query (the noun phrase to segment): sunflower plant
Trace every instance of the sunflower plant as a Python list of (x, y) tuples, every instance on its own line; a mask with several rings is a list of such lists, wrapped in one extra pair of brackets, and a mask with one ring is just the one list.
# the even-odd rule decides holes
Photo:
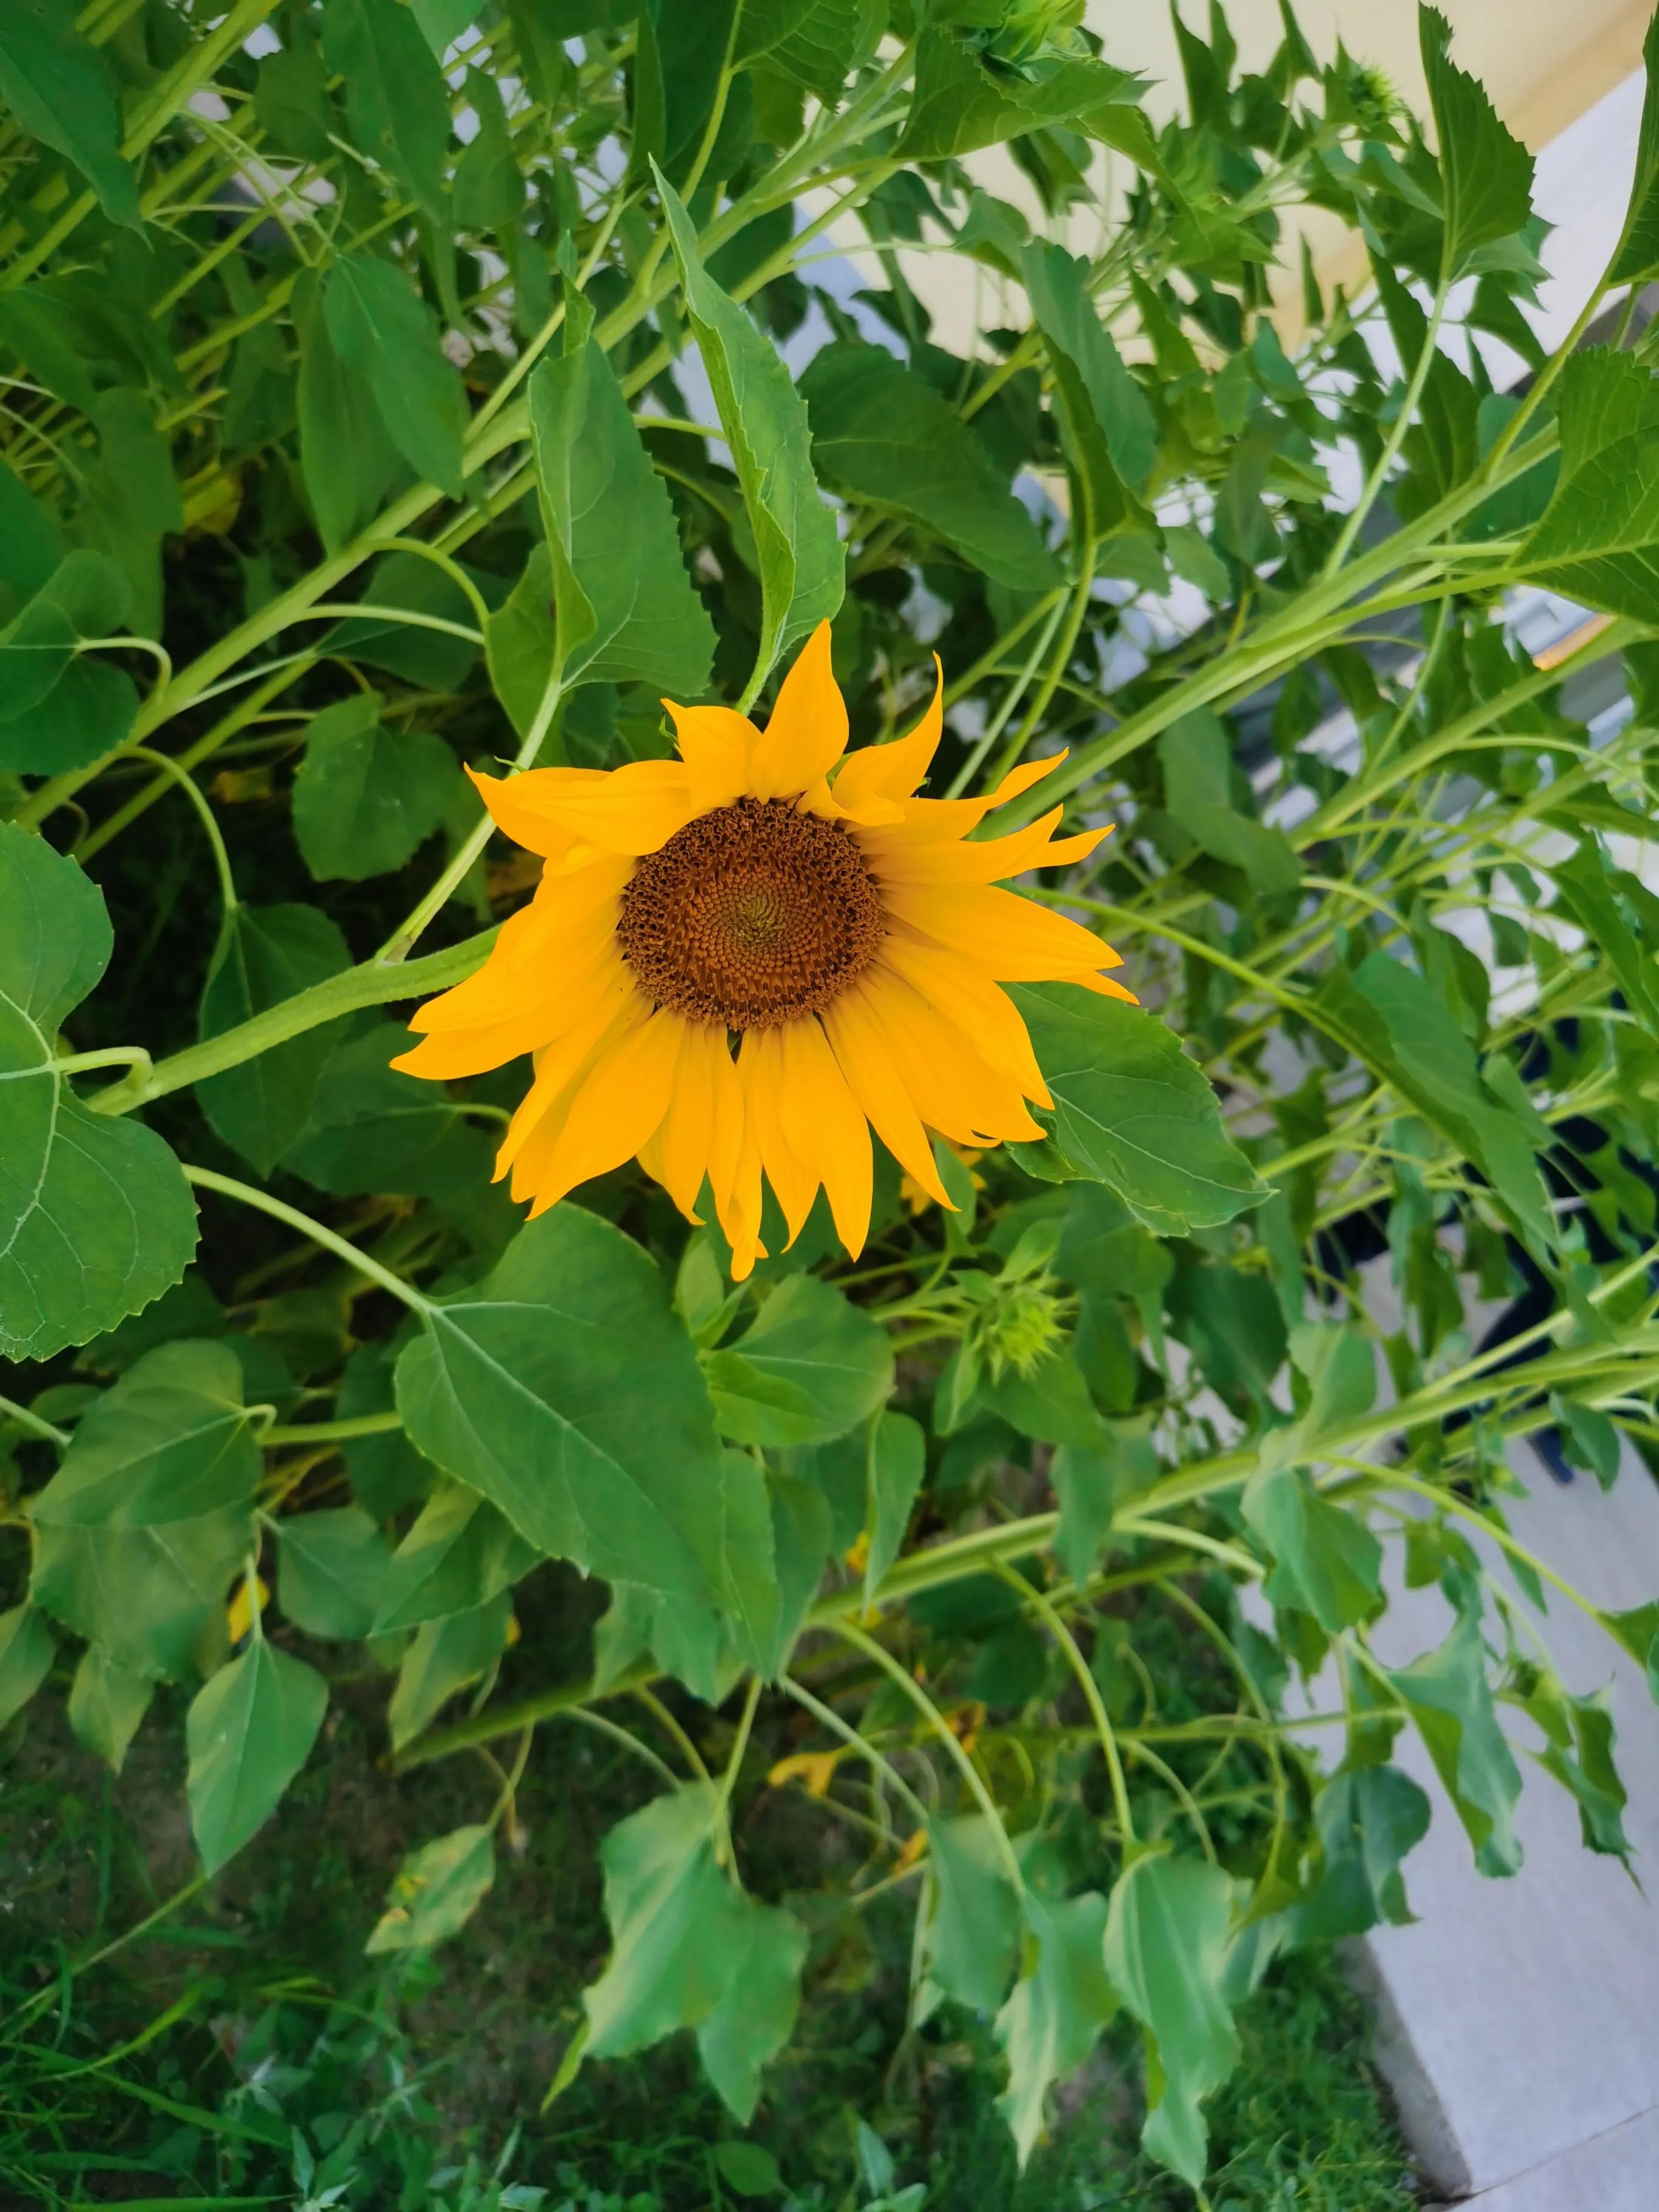
[[(0, 1719), (60, 1687), (77, 1738), (116, 1771), (141, 1726), (181, 1735), (192, 1833), (211, 1876), (265, 1824), (343, 1707), (381, 1732), (389, 1771), (470, 1753), (477, 1817), (404, 1864), (368, 1948), (420, 1953), (457, 1934), (492, 1882), (528, 1760), (580, 1780), (584, 1727), (638, 1753), (639, 1800), (601, 1851), (610, 1936), (553, 2085), (684, 2029), (741, 2125), (846, 1924), (893, 1887), (915, 1899), (909, 2037), (965, 2006), (994, 2021), (1020, 2155), (1115, 2010), (1146, 2031), (1150, 2153), (1200, 2187), (1206, 2098), (1237, 2057), (1233, 2009), (1280, 1951), (1409, 1917), (1401, 1863), (1440, 1798), (1486, 1875), (1515, 1870), (1521, 1749), (1575, 1796), (1590, 1849), (1626, 1854), (1610, 1706), (1559, 1679), (1547, 1607), (1587, 1606), (1617, 1649), (1649, 1662), (1659, 1608), (1601, 1612), (1510, 1531), (1522, 1481), (1639, 1480), (1653, 1446), (1659, 904), (1647, 886), (1659, 411), (1637, 298), (1659, 274), (1659, 89), (1650, 92), (1629, 219), (1571, 334), (1547, 355), (1528, 316), (1543, 273), (1528, 159), (1424, 8), (1425, 118), (1346, 52), (1316, 56), (1286, 5), (1278, 51), (1244, 71), (1223, 15), (1178, 26), (1180, 114), (1055, 0), (30, 0), (0, 11)], [(755, 1894), (744, 1838), (799, 1794), (823, 1823), (823, 1898)], [(1444, 1634), (1414, 1658), (1387, 1622), (1391, 1593), (1439, 1583)], [(1169, 1709), (1156, 1656), (1175, 1635), (1203, 1654), (1204, 1696)], [(950, 344), (927, 307), (944, 255), (975, 311)], [(1346, 282), (1322, 281), (1305, 241), (1351, 230)], [(1527, 621), (1567, 608), (1534, 659)]]

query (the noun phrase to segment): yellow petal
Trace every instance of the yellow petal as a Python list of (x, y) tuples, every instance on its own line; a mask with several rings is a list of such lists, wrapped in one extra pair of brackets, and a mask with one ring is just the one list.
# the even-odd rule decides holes
[[(529, 771), (495, 790), (503, 795), (488, 802), (499, 818), (510, 809), (515, 821), (545, 825), (538, 833), (545, 839), (552, 830), (562, 835), (561, 852), (575, 838), (612, 854), (640, 855), (657, 850), (695, 815), (690, 779), (685, 766), (668, 760), (632, 762), (609, 773), (562, 769)], [(529, 842), (519, 828), (510, 830), (521, 842)]]
[(750, 757), (758, 736), (751, 722), (729, 708), (715, 706), (682, 707), (666, 699), (662, 702), (675, 723), (678, 749), (689, 773), (694, 811), (698, 814), (732, 804), (749, 789)]
[(1100, 938), (1066, 917), (1014, 893), (990, 887), (889, 884), (883, 900), (890, 913), (916, 930), (982, 966), (986, 973), (999, 981), (1035, 981), (1064, 978), (1078, 972), (1121, 965), (1121, 957)]
[(469, 766), (465, 770), (497, 826), (515, 842), (550, 860), (562, 859), (571, 845), (572, 834), (561, 819), (548, 811), (545, 800), (557, 779), (603, 782), (605, 771), (572, 769), (529, 771), (504, 778), (484, 777)]
[(890, 1053), (924, 1122), (962, 1146), (980, 1146), (1009, 1139), (1038, 1142), (1044, 1133), (1028, 1114), (1015, 1084), (986, 1063), (968, 1035), (939, 1016), (906, 981), (889, 971), (877, 969), (866, 979), (865, 995), (885, 1036)]
[(805, 1224), (817, 1194), (819, 1180), (795, 1153), (786, 1134), (780, 1110), (784, 1066), (781, 1030), (775, 1028), (750, 1030), (745, 1035), (738, 1062), (748, 1120), (754, 1131), (763, 1170), (782, 1208), (788, 1230), (788, 1244), (793, 1245)]
[(562, 1125), (562, 1108), (600, 1053), (645, 1023), (651, 1011), (649, 1004), (635, 989), (625, 969), (621, 969), (574, 1024), (537, 1054), (535, 1079), (509, 1123), (496, 1157), (495, 1180), (501, 1179), (538, 1127), (547, 1121), (546, 1140), (555, 1139)]
[(720, 1052), (727, 1058), (724, 1033), (699, 1024), (690, 1031), (683, 1048), (669, 1109), (655, 1140), (657, 1150), (652, 1170), (684, 1215), (697, 1223), (696, 1204), (712, 1159), (714, 1124), (714, 1078), (709, 1051), (710, 1041), (717, 1041)]
[(974, 1038), (984, 1059), (1012, 1079), (1026, 1097), (1048, 1109), (1053, 1103), (1040, 1071), (1024, 1020), (1005, 991), (981, 970), (941, 946), (922, 939), (901, 927), (890, 930), (883, 944), (880, 960), (910, 982), (927, 1003)]
[(765, 732), (755, 744), (750, 762), (750, 790), (761, 799), (801, 794), (824, 775), (845, 750), (848, 731), (846, 708), (831, 670), (831, 628), (827, 621), (819, 623), (784, 679)]
[(852, 1257), (859, 1257), (867, 1236), (872, 1197), (872, 1155), (868, 1124), (848, 1086), (821, 1026), (813, 1017), (787, 1024), (781, 1030), (782, 1063), (780, 1108), (784, 1135), (791, 1149), (824, 1186), (841, 1241)]
[(823, 1014), (824, 1030), (851, 1094), (890, 1152), (923, 1188), (947, 1210), (957, 1211), (940, 1182), (921, 1120), (860, 982), (834, 1002)]
[(536, 1174), (532, 1215), (545, 1211), (574, 1188), (627, 1161), (654, 1133), (667, 1109), (676, 1064), (687, 1026), (682, 1017), (660, 1010), (597, 1060), (571, 1101), (552, 1152)]
[(991, 811), (1013, 799), (1060, 767), (1066, 757), (1065, 750), (1014, 768), (994, 792), (976, 798), (944, 800), (906, 799), (902, 824), (890, 828), (877, 824), (864, 841), (872, 853), (884, 854), (894, 845), (907, 844), (919, 839), (931, 841), (961, 838), (973, 830)]
[(1062, 840), (1052, 836), (1063, 811), (1057, 808), (1035, 823), (1004, 837), (978, 841), (894, 842), (876, 864), (883, 882), (935, 883), (990, 882), (1013, 877), (1034, 868), (1073, 864), (1087, 857), (1109, 832), (1106, 830), (1091, 830)]
[[(545, 1004), (556, 1010), (615, 948), (621, 891), (634, 868), (632, 860), (608, 855), (576, 878), (543, 883), (530, 907), (510, 917), (481, 969), (418, 1009), (410, 1025), (420, 1032), (450, 1031), (508, 1019)], [(550, 1035), (560, 1025), (556, 1017)]]
[(871, 800), (890, 802), (908, 798), (918, 789), (928, 773), (942, 733), (943, 667), (935, 654), (936, 684), (933, 698), (920, 722), (906, 736), (883, 745), (865, 746), (848, 757), (832, 787), (839, 805), (855, 818), (881, 819), (880, 816), (866, 817), (860, 811)]

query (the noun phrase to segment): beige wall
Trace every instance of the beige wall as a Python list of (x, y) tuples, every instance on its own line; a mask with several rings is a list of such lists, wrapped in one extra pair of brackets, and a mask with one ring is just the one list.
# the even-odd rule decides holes
[[(1440, 0), (1453, 28), (1453, 57), (1484, 82), (1505, 122), (1534, 149), (1546, 143), (1639, 64), (1650, 0)], [(1379, 64), (1411, 105), (1425, 104), (1415, 7), (1412, 0), (1299, 0), (1296, 11), (1315, 53), (1324, 59), (1340, 37), (1356, 58)], [(1179, 101), (1180, 75), (1174, 40), (1164, 9), (1146, 0), (1089, 0), (1087, 21), (1105, 41), (1105, 58), (1118, 66), (1135, 68), (1163, 82), (1170, 108)], [(1277, 0), (1231, 0), (1226, 10), (1246, 68), (1262, 66), (1280, 36)], [(1184, 19), (1202, 33), (1208, 18), (1205, 0), (1182, 0)]]

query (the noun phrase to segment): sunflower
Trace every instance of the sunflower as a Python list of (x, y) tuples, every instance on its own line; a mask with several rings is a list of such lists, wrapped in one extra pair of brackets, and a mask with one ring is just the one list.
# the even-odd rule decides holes
[(1017, 767), (989, 796), (937, 801), (916, 798), (942, 733), (942, 674), (922, 720), (904, 738), (847, 753), (848, 714), (831, 672), (830, 625), (823, 623), (787, 673), (763, 732), (730, 708), (670, 703), (680, 759), (635, 762), (608, 772), (556, 767), (476, 782), (497, 826), (544, 862), (532, 902), (507, 921), (481, 971), (422, 1007), (411, 1024), (422, 1038), (396, 1066), (434, 1079), (473, 1075), (530, 1053), (535, 1078), (507, 1130), (495, 1170), (538, 1214), (578, 1185), (635, 1157), (695, 1224), (707, 1191), (741, 1280), (766, 1250), (760, 1238), (763, 1178), (770, 1182), (793, 1243), (823, 1187), (841, 1240), (856, 1257), (868, 1233), (874, 1130), (915, 1186), (948, 1208), (927, 1132), (973, 1149), (1043, 1135), (1026, 1103), (1052, 1104), (1024, 1024), (1003, 982), (1062, 979), (1122, 1000), (1133, 995), (1102, 973), (1120, 957), (1088, 929), (994, 884), (1030, 868), (1078, 861), (1106, 832), (1057, 837), (1060, 811), (999, 840), (970, 837), (989, 812), (1041, 781), (1063, 755)]

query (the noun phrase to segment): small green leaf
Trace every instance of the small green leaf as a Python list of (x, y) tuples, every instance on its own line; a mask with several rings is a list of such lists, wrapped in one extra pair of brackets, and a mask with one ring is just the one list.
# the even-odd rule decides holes
[(1277, 1562), (1266, 1586), (1266, 1595), (1277, 1607), (1294, 1606), (1311, 1613), (1331, 1635), (1366, 1620), (1379, 1607), (1382, 1547), (1352, 1510), (1324, 1497), (1298, 1467), (1261, 1465), (1245, 1486), (1242, 1504), (1245, 1521)]
[(918, 1423), (906, 1415), (884, 1409), (872, 1422), (869, 1433), (866, 1521), (868, 1541), (865, 1575), (866, 1602), (872, 1601), (900, 1552), (926, 1470), (926, 1434)]
[(737, 471), (755, 541), (763, 596), (758, 668), (769, 672), (782, 655), (838, 611), (844, 593), (845, 561), (833, 514), (820, 496), (811, 467), (810, 426), (804, 403), (772, 343), (709, 276), (700, 258), (695, 228), (675, 192), (659, 173), (658, 184), (690, 317)]
[(1103, 1944), (1108, 1913), (1108, 1899), (1092, 1891), (1066, 1900), (1050, 1900), (1029, 1889), (1021, 1903), (1025, 1927), (1036, 1954), (996, 2018), (996, 2033), (1008, 2060), (1008, 2087), (997, 2103), (1015, 2139), (1019, 2162), (1024, 2166), (1043, 2130), (1046, 2094), (1051, 2084), (1067, 2079), (1085, 2063), (1102, 2030), (1116, 2009), (1116, 1998), (1103, 1964)]
[(319, 279), (307, 270), (295, 286), (291, 308), (301, 348), (297, 399), (300, 457), (304, 484), (324, 546), (331, 554), (369, 527), (398, 471), (398, 457), (383, 421), (372, 385), (339, 358), (330, 336)]
[[(457, 165), (454, 184), (455, 218), (461, 228), (499, 230), (512, 223), (523, 210), (526, 188), (513, 145), (501, 89), (495, 77), (486, 71), (471, 68), (466, 79), (466, 99), (477, 119), (478, 129)], [(459, 0), (461, 6), (472, 5), (472, 0)]]
[(492, 1831), (486, 1825), (468, 1825), (422, 1846), (404, 1858), (392, 1884), (386, 1909), (367, 1940), (365, 1949), (369, 1954), (429, 1949), (460, 1930), (495, 1882), (495, 1863)]
[(1196, 2188), (1203, 2183), (1208, 2132), (1200, 2108), (1202, 2100), (1225, 2081), (1240, 2057), (1240, 2045), (1222, 1989), (1231, 1915), (1232, 1881), (1216, 1866), (1163, 1855), (1139, 1857), (1123, 1873), (1112, 1893), (1104, 1942), (1105, 1968), (1122, 2001), (1146, 2030), (1156, 2067), (1149, 2062), (1149, 2111), (1140, 2139), (1148, 2154)]
[(497, 1510), (474, 1491), (453, 1482), (436, 1490), (387, 1562), (380, 1581), (379, 1602), (372, 1627), (376, 1635), (413, 1627), (477, 1607), (507, 1589), (533, 1565), (537, 1555)]
[(294, 830), (307, 867), (314, 878), (358, 881), (401, 867), (441, 823), (462, 785), (459, 765), (452, 749), (436, 733), (418, 730), (394, 731), (380, 720), (383, 702), (378, 694), (361, 692), (317, 715), (307, 729), (305, 759), (293, 787)]
[(1448, 282), (1467, 270), (1480, 248), (1519, 232), (1531, 214), (1533, 158), (1499, 120), (1482, 86), (1449, 59), (1450, 26), (1437, 9), (1423, 5), (1419, 11), (1421, 55), (1435, 121), (1444, 200), (1445, 235), (1442, 265), (1443, 280)]
[(68, 1698), (67, 1717), (77, 1741), (118, 1774), (128, 1748), (151, 1701), (155, 1686), (152, 1678), (116, 1659), (99, 1644), (88, 1644), (77, 1667)]
[(468, 417), (459, 377), (441, 352), (435, 320), (404, 273), (387, 261), (347, 253), (333, 262), (324, 282), (323, 301), (328, 331), (337, 358), (371, 389), (392, 443), (418, 476), (459, 498), (463, 486), (462, 442)]
[[(235, 907), (225, 918), (206, 980), (200, 1010), (200, 1035), (206, 1041), (349, 967), (349, 951), (335, 922), (313, 907), (285, 904), (264, 908)], [(266, 1175), (304, 1128), (320, 1071), (337, 1035), (337, 1024), (320, 1024), (197, 1085), (203, 1110), (218, 1134)]]
[(27, 1602), (0, 1614), (0, 1729), (32, 1699), (49, 1673), (56, 1651), (56, 1641), (45, 1613)]
[(1124, 525), (1152, 529), (1152, 520), (1135, 495), (1146, 485), (1155, 457), (1157, 429), (1149, 401), (1123, 362), (1098, 313), (1089, 289), (1090, 264), (1059, 246), (1032, 243), (1022, 254), (1018, 269), (1052, 368), (1067, 456), (1089, 498), (1092, 535), (1102, 536)]
[(1415, 1782), (1396, 1767), (1379, 1764), (1337, 1773), (1320, 1791), (1315, 1808), (1323, 1863), (1321, 1883), (1294, 1908), (1295, 1939), (1299, 1942), (1328, 1942), (1364, 1933), (1380, 1923), (1407, 1924), (1413, 1921), (1400, 1869), (1401, 1862), (1427, 1832), (1432, 1812), (1428, 1796)]
[(121, 743), (131, 731), (139, 696), (130, 676), (106, 661), (78, 656), (81, 641), (106, 636), (124, 626), (131, 611), (131, 591), (118, 566), (106, 553), (82, 549), (67, 553), (0, 635), (0, 770), (50, 775), (89, 764)]
[(786, 2185), (774, 2155), (759, 2143), (729, 2139), (714, 2146), (714, 2157), (722, 2181), (738, 2196), (747, 2198), (784, 2194)]
[(391, 1551), (377, 1524), (358, 1506), (289, 1515), (279, 1522), (278, 1600), (286, 1617), (311, 1635), (353, 1641), (373, 1632), (392, 1563)]
[(1644, 46), (1645, 90), (1630, 202), (1620, 243), (1607, 276), (1609, 286), (1644, 283), (1659, 273), (1659, 16), (1657, 13), (1650, 23)]
[(1215, 1093), (1173, 1035), (1152, 1014), (1062, 984), (1013, 987), (1055, 1105), (1054, 1138), (1078, 1172), (1094, 1177), (1118, 1193), (1139, 1222), (1160, 1235), (1185, 1235), (1191, 1227), (1224, 1223), (1267, 1194), (1249, 1163), (1225, 1135)]
[(791, 1275), (770, 1291), (750, 1328), (731, 1347), (704, 1355), (703, 1365), (721, 1432), (738, 1443), (773, 1446), (810, 1444), (830, 1440), (857, 1425), (885, 1400), (892, 1386), (893, 1358), (884, 1331), (837, 1291), (809, 1274)]
[(100, 980), (109, 958), (112, 937), (101, 896), (76, 863), (21, 828), (0, 823), (0, 1080), (6, 1085), (5, 1143), (0, 1149), (0, 1358), (41, 1359), (94, 1337), (148, 1304), (182, 1276), (197, 1239), (195, 1201), (173, 1154), (157, 1136), (132, 1121), (91, 1114), (53, 1068), (58, 1028)]
[(1302, 879), (1297, 853), (1282, 830), (1245, 814), (1234, 803), (1231, 740), (1226, 725), (1216, 714), (1201, 708), (1181, 718), (1161, 734), (1158, 744), (1168, 812), (1204, 852), (1242, 872), (1259, 896), (1281, 896), (1296, 892)]
[(599, 1217), (566, 1203), (522, 1229), (496, 1267), (476, 1288), (426, 1310), (422, 1335), (403, 1352), (397, 1372), (398, 1402), (414, 1445), (493, 1502), (536, 1548), (606, 1577), (716, 1602), (726, 1584), (716, 1440), (710, 1407), (690, 1340), (674, 1314), (660, 1273), (641, 1249)]
[(513, 1617), (510, 1591), (503, 1589), (480, 1605), (428, 1622), (416, 1631), (402, 1660), (388, 1711), (388, 1727), (394, 1748), (399, 1748), (427, 1728), (450, 1698), (479, 1680), (495, 1664), (507, 1644)]
[(825, 487), (902, 518), (955, 550), (966, 564), (1015, 591), (1044, 591), (1059, 580), (1060, 568), (1031, 520), (957, 410), (881, 346), (848, 343), (827, 347), (815, 356), (799, 387), (810, 413), (814, 464)]
[(1133, 105), (1145, 88), (1144, 81), (1093, 59), (1060, 59), (1022, 75), (1011, 69), (992, 72), (949, 20), (929, 21), (920, 39), (908, 118), (896, 152), (905, 161), (951, 159), (1054, 124), (1092, 135), (1152, 166), (1155, 158), (1146, 122)]
[(1066, 1571), (1078, 1583), (1085, 1581), (1093, 1571), (1112, 1521), (1116, 1487), (1113, 1453), (1109, 1449), (1064, 1447), (1055, 1451), (1050, 1465), (1050, 1477), (1060, 1508), (1060, 1522), (1054, 1538), (1054, 1551)]
[(24, 133), (65, 156), (87, 178), (108, 218), (138, 231), (143, 228), (136, 177), (120, 151), (121, 120), (114, 81), (106, 55), (79, 33), (72, 0), (9, 0), (0, 27), (0, 94)]
[(310, 1753), (326, 1711), (327, 1686), (320, 1675), (301, 1662), (257, 1635), (247, 1651), (212, 1675), (193, 1699), (185, 1721), (189, 1765), (186, 1788), (193, 1832), (207, 1873), (215, 1873), (248, 1842), (269, 1817)]

